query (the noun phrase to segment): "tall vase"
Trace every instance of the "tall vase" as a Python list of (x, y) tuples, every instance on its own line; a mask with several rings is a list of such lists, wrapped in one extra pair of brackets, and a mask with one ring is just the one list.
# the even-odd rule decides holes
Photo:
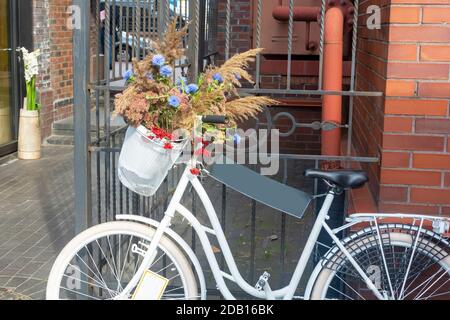
[[(21, 109), (20, 112), (19, 126), (18, 149), (18, 158), (24, 160), (36, 160), (41, 158), (41, 137), (40, 122), (39, 111), (30, 111), (25, 109)], [(26, 107), (26, 100), (24, 105)]]

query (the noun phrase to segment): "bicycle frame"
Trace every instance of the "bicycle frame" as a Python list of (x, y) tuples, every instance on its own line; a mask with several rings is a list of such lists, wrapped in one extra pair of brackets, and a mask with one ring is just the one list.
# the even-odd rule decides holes
[[(339, 248), (347, 257), (372, 291), (380, 299), (385, 299), (365, 273), (326, 223), (329, 210), (335, 197), (335, 193), (332, 188), (327, 194), (322, 207), (319, 213), (292, 277), (289, 285), (279, 290), (273, 291), (267, 282), (261, 292), (244, 279), (239, 271), (216, 212), (206, 191), (197, 176), (189, 172), (192, 167), (188, 165), (182, 176), (165, 214), (156, 231), (141, 265), (134, 276), (123, 291), (120, 298), (126, 297), (138, 283), (144, 273), (149, 267), (153, 261), (155, 251), (161, 239), (170, 227), (172, 220), (177, 213), (182, 215), (194, 229), (200, 241), (211, 269), (218, 288), (226, 300), (235, 300), (226, 283), (225, 279), (235, 282), (244, 292), (256, 298), (271, 300), (280, 299), (291, 300), (294, 296), (298, 286), (304, 274), (305, 269), (312, 254), (320, 232), (323, 228), (327, 232)], [(185, 207), (181, 203), (182, 198), (189, 185), (193, 186), (204, 206), (212, 228), (202, 225), (196, 217)], [(227, 274), (221, 270), (209, 240), (208, 234), (214, 235), (217, 239), (229, 270), (231, 274)]]

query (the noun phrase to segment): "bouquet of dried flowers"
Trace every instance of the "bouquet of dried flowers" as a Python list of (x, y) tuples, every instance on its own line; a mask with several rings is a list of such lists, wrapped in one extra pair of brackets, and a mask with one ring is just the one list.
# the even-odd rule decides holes
[(240, 97), (236, 89), (241, 86), (241, 80), (253, 81), (251, 75), (245, 70), (263, 49), (255, 49), (236, 55), (227, 61), (220, 67), (210, 67), (193, 83), (189, 83), (187, 79), (183, 77), (174, 80), (174, 65), (176, 60), (183, 57), (184, 51), (181, 46), (183, 37), (187, 35), (187, 26), (178, 31), (176, 25), (176, 18), (170, 25), (164, 39), (155, 43), (155, 53), (147, 55), (141, 62), (133, 60), (133, 71), (127, 71), (124, 76), (128, 85), (124, 92), (116, 96), (115, 103), (115, 113), (122, 116), (131, 125), (135, 127), (143, 126), (148, 129), (151, 137), (163, 142), (166, 149), (171, 149), (172, 132), (177, 129), (192, 130), (197, 115), (226, 115), (229, 119), (231, 124), (254, 117), (262, 110), (263, 106), (277, 104), (277, 102), (267, 97), (257, 96)]

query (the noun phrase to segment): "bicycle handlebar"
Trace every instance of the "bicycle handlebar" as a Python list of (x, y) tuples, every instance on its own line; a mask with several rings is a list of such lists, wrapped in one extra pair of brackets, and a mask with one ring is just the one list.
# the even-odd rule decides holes
[(222, 115), (207, 115), (202, 117), (202, 121), (203, 123), (214, 124), (226, 124), (228, 123), (228, 119), (226, 116)]

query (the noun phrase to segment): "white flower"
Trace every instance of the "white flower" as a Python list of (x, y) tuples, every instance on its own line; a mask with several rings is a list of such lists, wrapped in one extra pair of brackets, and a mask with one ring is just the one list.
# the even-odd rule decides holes
[(23, 56), (25, 72), (25, 78), (26, 82), (28, 82), (32, 80), (34, 76), (38, 75), (39, 71), (38, 58), (40, 55), (40, 51), (39, 49), (34, 51), (30, 53), (26, 48), (23, 47), (18, 49), (18, 51), (21, 51)]

